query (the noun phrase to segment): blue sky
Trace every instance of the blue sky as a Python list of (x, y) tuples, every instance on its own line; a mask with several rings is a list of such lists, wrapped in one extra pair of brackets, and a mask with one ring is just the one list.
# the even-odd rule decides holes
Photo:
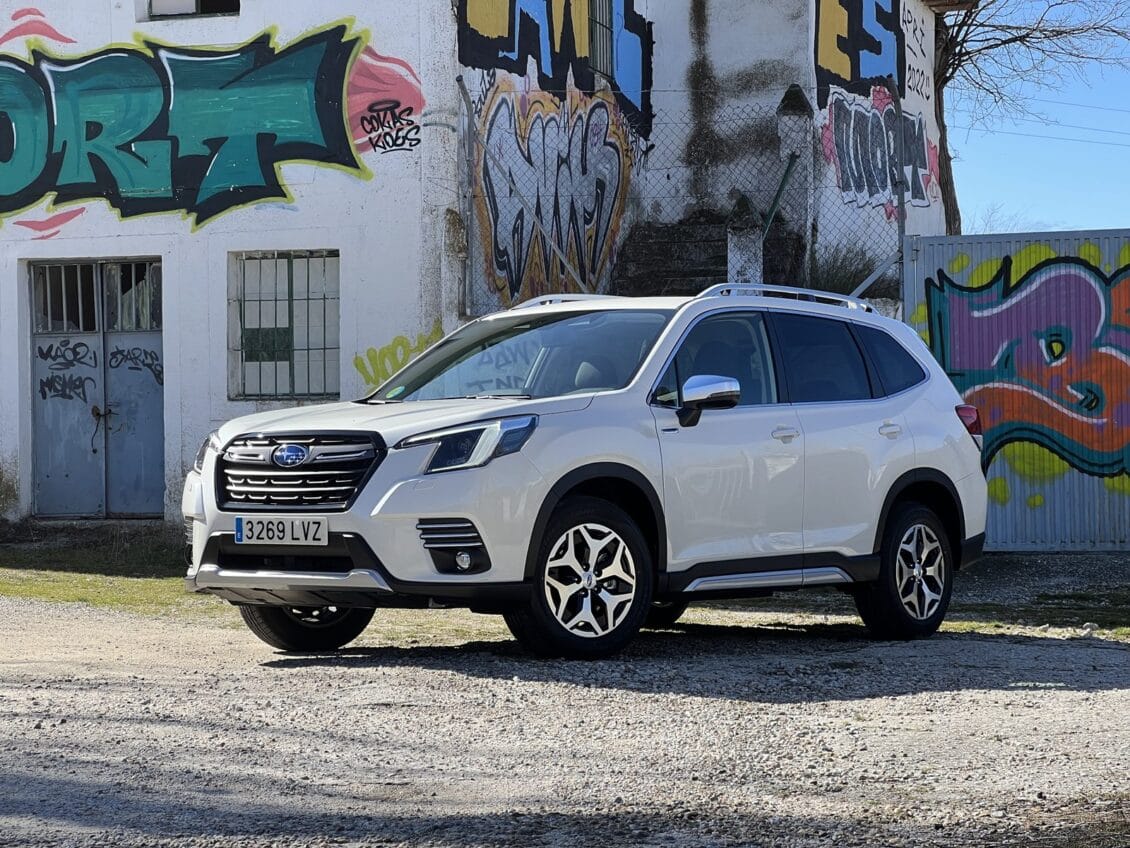
[(958, 107), (949, 109), (950, 144), (955, 153), (955, 176), (966, 232), (974, 232), (979, 224), (997, 224), (993, 231), (1130, 228), (1130, 69), (1122, 67), (1094, 67), (1086, 82), (1071, 81), (1059, 91), (1033, 90), (1029, 108), (1040, 115), (978, 122)]

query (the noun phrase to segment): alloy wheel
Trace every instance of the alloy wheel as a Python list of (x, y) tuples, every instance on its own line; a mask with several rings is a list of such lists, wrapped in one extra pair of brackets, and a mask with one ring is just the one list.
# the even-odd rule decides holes
[(942, 545), (933, 530), (925, 524), (914, 524), (907, 530), (900, 543), (897, 556), (896, 573), (898, 595), (907, 613), (916, 620), (926, 620), (936, 612), (944, 597), (948, 566)]
[(544, 594), (550, 610), (563, 628), (570, 633), (587, 638), (597, 638), (609, 634), (621, 624), (632, 607), (637, 585), (635, 562), (628, 545), (615, 531), (601, 524), (585, 523), (569, 529), (553, 545), (544, 576)]

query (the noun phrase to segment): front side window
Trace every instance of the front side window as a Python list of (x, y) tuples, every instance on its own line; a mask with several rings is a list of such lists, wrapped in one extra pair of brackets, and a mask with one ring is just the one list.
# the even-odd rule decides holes
[(796, 314), (780, 313), (774, 316), (775, 331), (780, 347), (780, 358), (789, 389), (789, 400), (794, 403), (849, 401), (870, 399), (872, 395), (867, 369), (861, 352), (847, 324), (838, 320)]
[(339, 255), (337, 251), (235, 254), (231, 257), (228, 301), (229, 393), (230, 399), (332, 399), (340, 396), (340, 312)]
[(620, 389), (629, 384), (672, 314), (663, 310), (610, 310), (598, 312), (562, 312), (530, 316), (518, 311), (467, 325), (404, 369), (369, 397), (369, 401), (417, 401), (490, 396), (545, 398), (576, 393)]
[(777, 390), (764, 320), (760, 313), (728, 313), (705, 318), (692, 328), (660, 382), (655, 395), (656, 402), (665, 406), (681, 406), (681, 387), (693, 376), (715, 376), (732, 378), (738, 382), (741, 390), (739, 406), (750, 406), (777, 403)]

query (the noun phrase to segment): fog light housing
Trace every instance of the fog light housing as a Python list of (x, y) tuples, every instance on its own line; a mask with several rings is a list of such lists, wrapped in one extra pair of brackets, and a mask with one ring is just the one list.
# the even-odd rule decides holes
[(456, 567), (463, 572), (469, 571), (473, 565), (473, 558), (471, 554), (465, 551), (461, 551), (456, 554), (455, 561)]

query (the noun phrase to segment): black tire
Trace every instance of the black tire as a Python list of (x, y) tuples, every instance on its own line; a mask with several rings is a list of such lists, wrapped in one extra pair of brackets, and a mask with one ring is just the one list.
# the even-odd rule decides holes
[(246, 605), (239, 608), (245, 624), (262, 641), (282, 651), (298, 653), (312, 653), (334, 651), (357, 638), (367, 627), (374, 615), (374, 610), (330, 607), (314, 608), (301, 608)]
[[(944, 526), (933, 511), (919, 503), (904, 503), (895, 508), (887, 525), (880, 552), (880, 573), (877, 581), (857, 587), (853, 593), (858, 612), (872, 635), (878, 639), (905, 640), (928, 637), (937, 631), (947, 612), (952, 593), (955, 568), (950, 542)], [(901, 548), (909, 539), (914, 551)], [(928, 550), (924, 558), (916, 551)]]
[(651, 629), (668, 629), (675, 625), (685, 612), (689, 605), (688, 601), (674, 600), (654, 601), (647, 613), (644, 626)]
[[(580, 497), (564, 501), (555, 511), (540, 542), (529, 603), (503, 614), (508, 628), (524, 648), (537, 655), (578, 659), (598, 659), (618, 652), (638, 633), (651, 606), (654, 578), (652, 560), (646, 541), (633, 520), (616, 505), (598, 498)], [(608, 546), (600, 548), (596, 560), (589, 562), (589, 546), (584, 533), (602, 533), (600, 527), (619, 538), (602, 535), (595, 541), (608, 540)], [(561, 564), (566, 554), (566, 544), (574, 544), (580, 569), (592, 573), (590, 579)], [(574, 611), (585, 617), (584, 604), (588, 604), (587, 619), (569, 629), (551, 606), (550, 596), (564, 618), (575, 622)], [(614, 569), (634, 581), (634, 589), (628, 581), (610, 573)], [(610, 607), (603, 598), (624, 598)], [(553, 585), (566, 585), (570, 592), (559, 592)]]

